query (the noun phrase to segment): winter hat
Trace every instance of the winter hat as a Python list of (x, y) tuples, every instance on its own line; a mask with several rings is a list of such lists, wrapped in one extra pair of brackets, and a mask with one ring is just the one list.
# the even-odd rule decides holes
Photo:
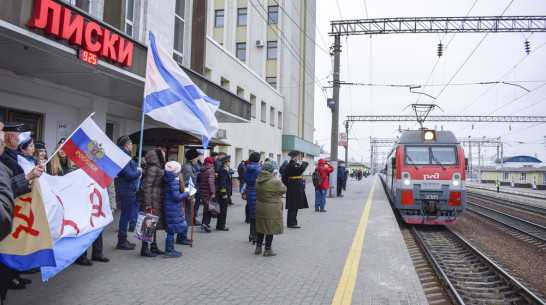
[(117, 145), (121, 147), (122, 147), (128, 142), (132, 139), (128, 138), (130, 137), (126, 135), (119, 137), (117, 141)]
[(35, 149), (46, 149), (46, 144), (42, 141), (36, 141), (34, 142), (35, 146)]
[(211, 154), (211, 158), (212, 156), (213, 158), (218, 156), (218, 153), (216, 152), (212, 152)]
[(185, 158), (188, 160), (192, 160), (198, 157), (199, 154), (195, 148), (191, 148), (185, 152)]
[(264, 170), (268, 172), (273, 173), (274, 171), (274, 167), (273, 163), (269, 162), (265, 162), (262, 166), (262, 170)]
[(180, 172), (181, 168), (181, 164), (175, 161), (170, 161), (166, 163), (165, 168), (166, 171), (171, 172), (177, 174)]
[(249, 159), (250, 162), (259, 162), (259, 161), (261, 157), (260, 153), (256, 152), (254, 152), (250, 154)]
[(214, 162), (214, 160), (210, 157), (206, 157), (204, 160), (205, 163), (213, 164)]

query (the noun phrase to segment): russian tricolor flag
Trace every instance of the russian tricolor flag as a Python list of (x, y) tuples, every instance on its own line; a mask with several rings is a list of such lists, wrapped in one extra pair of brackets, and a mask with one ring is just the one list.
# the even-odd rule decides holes
[(61, 148), (71, 160), (94, 180), (103, 188), (107, 187), (130, 160), (130, 156), (126, 154), (113, 143), (95, 123), (90, 117), (80, 125), (80, 126), (64, 144)]

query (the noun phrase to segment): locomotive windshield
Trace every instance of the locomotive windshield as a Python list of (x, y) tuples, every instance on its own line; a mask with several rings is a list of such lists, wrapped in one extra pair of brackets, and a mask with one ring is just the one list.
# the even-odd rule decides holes
[(405, 146), (405, 165), (457, 165), (457, 159), (456, 148), (452, 146)]

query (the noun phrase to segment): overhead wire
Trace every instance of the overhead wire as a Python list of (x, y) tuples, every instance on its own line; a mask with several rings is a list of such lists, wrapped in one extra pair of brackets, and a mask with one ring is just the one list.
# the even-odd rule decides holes
[[(286, 48), (292, 55), (307, 71), (307, 73), (313, 77), (315, 81), (318, 81), (313, 70), (309, 68), (305, 61), (298, 53), (298, 51), (290, 42), (278, 26), (277, 31), (281, 36), (278, 36), (279, 40), (288, 48)], [(263, 16), (255, 5), (252, 0), (248, 0), (254, 8), (270, 28), (273, 29), (272, 25), (268, 23), (268, 19)], [(269, 13), (268, 12), (265, 7), (258, 1), (257, 2), (262, 8), (265, 13)], [(324, 88), (321, 84), (317, 82), (318, 88)], [(294, 52), (290, 49), (291, 47), (294, 51)], [(327, 98), (326, 94), (324, 98)], [(296, 52), (296, 54), (293, 53)]]
[[(322, 51), (327, 54), (329, 54), (329, 52), (325, 49), (324, 49), (316, 43), (316, 41), (309, 36), (306, 31), (303, 30), (292, 18), (284, 9), (278, 2), (279, 1), (275, 0), (274, 1), (277, 5), (294, 24), (300, 31), (302, 33), (316, 46)], [(327, 45), (326, 46), (328, 49)]]

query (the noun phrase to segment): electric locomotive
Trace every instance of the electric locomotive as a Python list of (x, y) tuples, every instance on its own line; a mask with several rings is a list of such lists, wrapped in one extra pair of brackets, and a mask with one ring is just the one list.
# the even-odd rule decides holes
[(387, 193), (395, 208), (399, 212), (406, 223), (413, 224), (440, 225), (454, 225), (466, 206), (465, 173), (465, 159), (463, 149), (453, 133), (449, 131), (421, 130), (404, 131), (389, 155), (382, 177), (384, 181)]

